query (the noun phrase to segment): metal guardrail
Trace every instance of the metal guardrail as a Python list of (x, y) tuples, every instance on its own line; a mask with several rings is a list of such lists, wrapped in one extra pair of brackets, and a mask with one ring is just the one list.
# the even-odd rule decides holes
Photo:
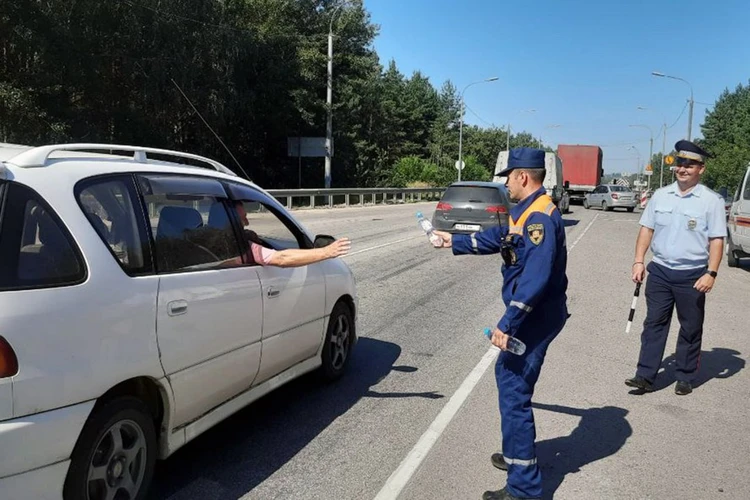
[[(332, 209), (335, 205), (342, 205), (346, 206), (357, 205), (361, 206), (369, 204), (376, 205), (380, 197), (380, 203), (404, 203), (408, 200), (412, 202), (417, 201), (435, 201), (439, 199), (446, 188), (441, 186), (436, 188), (343, 188), (321, 189), (271, 189), (267, 191), (281, 203), (285, 203), (287, 209), (300, 208), (314, 208), (318, 206), (327, 206)], [(299, 203), (300, 200), (306, 201)]]

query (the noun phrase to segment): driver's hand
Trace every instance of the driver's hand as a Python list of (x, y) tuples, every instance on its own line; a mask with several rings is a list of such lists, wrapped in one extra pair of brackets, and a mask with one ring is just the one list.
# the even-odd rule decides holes
[(349, 238), (345, 237), (335, 241), (326, 247), (325, 248), (328, 252), (329, 258), (333, 258), (340, 257), (347, 255), (351, 247), (351, 242)]

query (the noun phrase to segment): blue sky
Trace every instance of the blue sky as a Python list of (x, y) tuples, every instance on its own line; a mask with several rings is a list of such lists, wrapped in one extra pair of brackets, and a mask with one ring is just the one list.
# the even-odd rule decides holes
[[(720, 0), (713, 2), (693, 0), (631, 0), (609, 1), (573, 0), (365, 0), (365, 7), (381, 30), (374, 44), (384, 66), (392, 59), (406, 76), (419, 69), (438, 88), (448, 79), (460, 90), (473, 82), (496, 76), (499, 81), (471, 86), (465, 93), (467, 124), (504, 126), (510, 121), (513, 130), (525, 130), (549, 144), (597, 144), (603, 147), (605, 173), (637, 170), (637, 154), (626, 146), (633, 143), (645, 162), (649, 148), (649, 130), (629, 127), (632, 123), (650, 125), (656, 137), (665, 118), (669, 127), (679, 118), (691, 92), (684, 82), (650, 76), (654, 70), (686, 79), (693, 85), (695, 100), (693, 137), (699, 136), (704, 115), (725, 88), (732, 89), (750, 79), (750, 2), (746, 0)], [(675, 125), (667, 131), (667, 149), (687, 135), (687, 108)], [(654, 143), (654, 152), (662, 150), (661, 135)]]

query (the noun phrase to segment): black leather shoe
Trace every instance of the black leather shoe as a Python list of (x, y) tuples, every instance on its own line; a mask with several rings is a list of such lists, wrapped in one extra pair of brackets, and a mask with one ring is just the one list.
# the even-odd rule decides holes
[(506, 471), (508, 470), (508, 466), (504, 459), (502, 453), (495, 453), (491, 455), (491, 461), (493, 466), (501, 470)]
[(540, 500), (538, 499), (523, 499), (514, 496), (509, 493), (505, 487), (500, 490), (494, 491), (487, 491), (482, 495), (483, 500)]
[(627, 386), (642, 390), (644, 392), (653, 392), (653, 385), (642, 377), (638, 376), (634, 377), (626, 380), (625, 383)]
[(687, 395), (691, 393), (692, 391), (692, 387), (690, 383), (685, 381), (677, 381), (675, 388), (675, 394), (680, 395)]

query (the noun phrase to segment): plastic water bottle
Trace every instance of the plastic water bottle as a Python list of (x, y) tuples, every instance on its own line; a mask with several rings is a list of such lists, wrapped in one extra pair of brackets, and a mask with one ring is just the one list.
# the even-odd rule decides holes
[[(524, 343), (518, 339), (512, 336), (508, 338), (506, 350), (514, 354), (521, 355), (525, 353), (526, 347)], [(489, 339), (491, 339), (493, 329), (488, 327), (484, 329), (484, 335)]]
[(419, 225), (422, 229), (427, 235), (429, 240), (433, 246), (437, 248), (442, 247), (443, 243), (443, 239), (438, 235), (434, 233), (434, 229), (430, 221), (425, 218), (421, 212), (417, 212), (416, 215)]

